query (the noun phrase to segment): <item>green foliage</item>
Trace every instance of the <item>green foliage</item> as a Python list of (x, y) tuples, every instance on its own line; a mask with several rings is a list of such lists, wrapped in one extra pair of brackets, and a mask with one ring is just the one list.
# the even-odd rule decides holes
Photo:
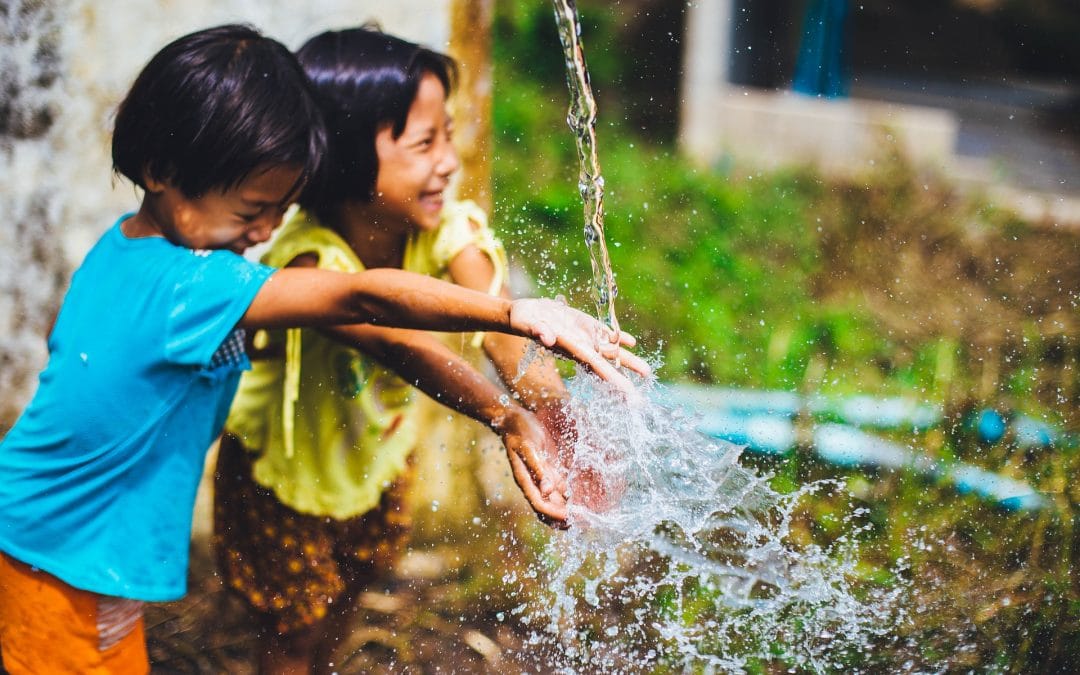
[[(645, 345), (663, 345), (665, 377), (768, 387), (798, 388), (814, 353), (828, 354), (831, 368), (860, 368), (884, 346), (865, 313), (854, 307), (816, 304), (813, 297), (814, 278), (826, 265), (818, 251), (819, 227), (809, 214), (821, 184), (815, 176), (805, 172), (727, 177), (694, 168), (667, 150), (636, 137), (614, 123), (601, 125), (599, 141), (608, 190), (605, 201), (607, 240), (620, 291), (618, 307), (628, 329), (637, 333)], [(591, 306), (587, 292), (590, 269), (582, 237), (584, 219), (576, 185), (576, 159), (570, 137), (561, 118), (564, 104), (551, 92), (511, 80), (501, 85), (496, 110), (496, 222), (516, 259), (526, 266), (546, 294), (565, 293), (576, 306)]]

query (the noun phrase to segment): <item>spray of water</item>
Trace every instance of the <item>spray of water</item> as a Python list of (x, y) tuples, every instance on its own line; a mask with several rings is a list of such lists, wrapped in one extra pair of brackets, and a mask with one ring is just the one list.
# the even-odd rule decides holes
[[(641, 404), (629, 414), (618, 394), (588, 374), (572, 378), (570, 414), (578, 430), (570, 483), (582, 491), (572, 496), (571, 530), (551, 539), (540, 585), (543, 596), (516, 608), (521, 620), (532, 629), (528, 657), (538, 669), (566, 672), (646, 672), (656, 668), (700, 672), (743, 672), (754, 661), (769, 660), (819, 672), (850, 668), (877, 638), (892, 633), (903, 619), (905, 584), (865, 589), (859, 582), (853, 545), (863, 531), (864, 513), (854, 508), (846, 525), (848, 532), (829, 547), (793, 543), (791, 521), (804, 496), (841, 487), (830, 481), (811, 484), (790, 495), (771, 490), (766, 478), (739, 463), (740, 448), (698, 435), (693, 414), (653, 402)], [(642, 384), (653, 400), (663, 399), (663, 387), (654, 383)]]
[(605, 320), (617, 335), (619, 326), (615, 312), (614, 302), (617, 292), (604, 233), (604, 215), (603, 206), (604, 184), (597, 153), (595, 128), (596, 105), (592, 92), (581, 40), (581, 28), (574, 0), (553, 0), (557, 25), (567, 70), (567, 81), (570, 93), (570, 103), (567, 122), (574, 134), (579, 160), (579, 188), (584, 204), (584, 236), (590, 258), (593, 280), (593, 295), (598, 319)]

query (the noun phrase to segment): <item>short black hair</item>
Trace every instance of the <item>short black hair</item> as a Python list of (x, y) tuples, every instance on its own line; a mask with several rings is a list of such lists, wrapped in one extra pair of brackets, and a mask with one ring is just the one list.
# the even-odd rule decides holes
[(304, 190), (300, 198), (301, 205), (322, 217), (331, 213), (341, 203), (351, 200), (369, 202), (373, 199), (378, 169), (378, 161), (375, 148), (375, 134), (381, 128), (388, 124), (395, 139), (403, 133), (409, 112), (424, 74), (433, 74), (440, 80), (449, 96), (456, 73), (456, 64), (450, 57), (383, 32), (373, 25), (321, 33), (308, 40), (297, 52), (297, 57), (312, 83), (327, 126), (330, 143), (323, 181)]
[(298, 188), (316, 178), (326, 153), (326, 131), (308, 81), (293, 54), (286, 47), (249, 26), (224, 25), (187, 34), (162, 48), (141, 71), (119, 108), (112, 137), (113, 170), (145, 189), (144, 175), (170, 184), (189, 197), (198, 197), (213, 189), (224, 191), (237, 186), (254, 171), (265, 166), (295, 165), (303, 168)]

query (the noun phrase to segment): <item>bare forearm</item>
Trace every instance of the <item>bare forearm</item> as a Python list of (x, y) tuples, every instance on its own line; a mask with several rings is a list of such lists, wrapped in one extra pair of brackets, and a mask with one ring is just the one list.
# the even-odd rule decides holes
[(392, 325), (400, 327), (453, 332), (478, 330), (505, 332), (511, 330), (510, 314), (511, 302), (504, 298), (495, 297), (421, 275), (410, 275), (404, 278), (398, 270), (373, 270), (365, 274), (365, 284), (356, 297), (362, 307), (361, 311), (370, 314), (372, 323), (378, 325)]
[(398, 270), (380, 269), (352, 274), (305, 268), (288, 268), (276, 272), (264, 285), (253, 301), (242, 322), (245, 327), (254, 328), (313, 326), (366, 323), (407, 328), (447, 331), (483, 330), (488, 331), (510, 331), (510, 302), (504, 298), (494, 297), (424, 276)]
[(351, 334), (354, 338), (352, 345), (371, 355), (388, 368), (438, 402), (497, 431), (501, 429), (507, 415), (520, 410), (517, 405), (509, 401), (502, 390), (477, 371), (465, 360), (433, 336), (421, 331), (372, 327), (352, 327), (334, 331), (340, 334)]
[(605, 359), (618, 356), (623, 364), (643, 374), (648, 374), (649, 366), (620, 346), (633, 346), (633, 339), (625, 333), (619, 335), (620, 345), (613, 345), (609, 330), (594, 319), (554, 301), (529, 299), (511, 301), (400, 270), (381, 269), (349, 274), (316, 269), (291, 267), (276, 271), (259, 290), (241, 321), (240, 326), (250, 329), (313, 326), (328, 327), (346, 324), (369, 324), (454, 332), (467, 331), (501, 332), (528, 337), (586, 365), (603, 378), (614, 383), (628, 393), (633, 391), (633, 385)]
[[(520, 401), (530, 410), (535, 411), (544, 406), (561, 404), (568, 396), (565, 386), (555, 366), (554, 361), (550, 354), (537, 354), (527, 365), (523, 362), (528, 358), (530, 344), (528, 340), (515, 336), (493, 333), (489, 333), (485, 337), (483, 346), (489, 359), (495, 367), (503, 383), (516, 394)], [(523, 364), (526, 368), (521, 373)]]

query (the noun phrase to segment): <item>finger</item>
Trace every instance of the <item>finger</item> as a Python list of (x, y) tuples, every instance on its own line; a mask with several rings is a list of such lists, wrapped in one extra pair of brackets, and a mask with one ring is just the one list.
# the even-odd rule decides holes
[(550, 348), (556, 344), (558, 337), (557, 333), (546, 323), (542, 323), (535, 326), (533, 332), (536, 340), (538, 341), (546, 347)]
[(632, 334), (619, 330), (616, 337), (616, 332), (606, 325), (602, 324), (602, 340), (613, 345), (617, 344), (628, 347), (632, 347), (637, 344), (637, 340)]
[(532, 480), (531, 474), (523, 459), (515, 453), (510, 453), (510, 460), (512, 471), (516, 482), (532, 508), (545, 524), (564, 528), (568, 526), (566, 522), (568, 515), (566, 502), (560, 495), (554, 494), (549, 498), (545, 498)]
[(577, 346), (564, 345), (564, 351), (596, 375), (628, 395), (636, 393), (634, 386), (626, 376), (621, 373), (614, 366), (592, 349), (582, 349)]
[(565, 498), (568, 490), (567, 477), (569, 466), (562, 466), (560, 447), (551, 436), (544, 435), (542, 445), (542, 450), (537, 456), (537, 466), (533, 470), (544, 477), (545, 485), (550, 485), (550, 490), (542, 489), (545, 496), (556, 494)]
[(568, 500), (569, 496), (569, 486), (565, 475), (561, 473), (556, 473), (556, 484), (555, 486), (556, 490), (555, 494), (560, 495), (564, 500)]
[(549, 475), (549, 468), (546, 462), (538, 456), (531, 443), (523, 442), (516, 446), (511, 454), (520, 457), (530, 475), (530, 480), (538, 486), (542, 495), (547, 498), (555, 489), (555, 484)]
[(619, 349), (619, 363), (642, 376), (647, 377), (652, 373), (651, 367), (646, 361), (625, 349)]

